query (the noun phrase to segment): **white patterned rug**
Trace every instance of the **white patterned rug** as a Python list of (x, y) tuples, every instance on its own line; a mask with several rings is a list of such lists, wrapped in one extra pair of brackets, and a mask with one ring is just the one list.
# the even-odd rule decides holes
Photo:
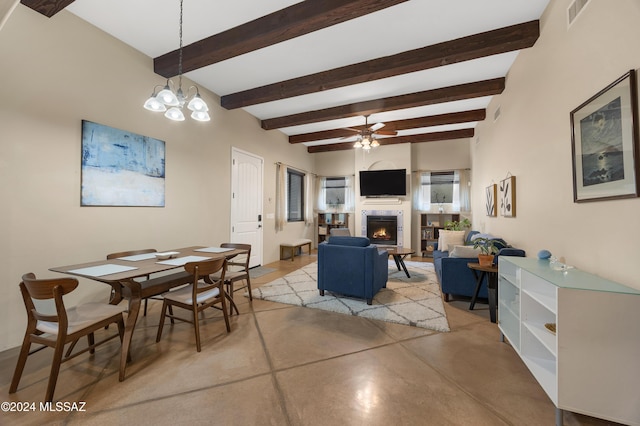
[(412, 278), (407, 278), (403, 271), (398, 271), (394, 261), (389, 261), (389, 277), (386, 288), (381, 289), (374, 297), (372, 305), (368, 305), (364, 299), (353, 298), (325, 291), (325, 296), (320, 296), (317, 286), (317, 263), (310, 264), (283, 277), (262, 286), (252, 291), (254, 298), (329, 311), (395, 323), (419, 327), (445, 332), (450, 331), (443, 304), (439, 284), (432, 264), (424, 262), (405, 262)]

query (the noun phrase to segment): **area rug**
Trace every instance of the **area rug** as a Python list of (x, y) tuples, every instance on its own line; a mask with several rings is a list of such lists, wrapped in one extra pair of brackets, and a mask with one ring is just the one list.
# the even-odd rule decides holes
[(274, 272), (278, 269), (261, 266), (257, 266), (249, 269), (249, 274), (250, 278), (257, 278), (272, 272)]
[(254, 298), (357, 316), (378, 320), (446, 332), (450, 331), (443, 304), (440, 289), (432, 263), (422, 262), (405, 262), (412, 278), (407, 278), (403, 271), (398, 271), (394, 261), (389, 261), (389, 278), (386, 286), (374, 297), (372, 305), (367, 305), (365, 300), (345, 296), (326, 291), (324, 296), (320, 296), (317, 287), (317, 262), (312, 263), (285, 276), (251, 291)]

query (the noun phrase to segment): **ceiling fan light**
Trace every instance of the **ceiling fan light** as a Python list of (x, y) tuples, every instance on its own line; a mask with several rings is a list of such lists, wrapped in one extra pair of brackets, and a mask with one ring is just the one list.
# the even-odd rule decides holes
[(168, 84), (157, 94), (156, 99), (161, 102), (165, 105), (174, 107), (179, 105), (179, 101), (177, 97), (171, 90)]
[(174, 121), (184, 121), (185, 119), (183, 112), (178, 108), (177, 107), (173, 107), (166, 111), (167, 112), (163, 115), (169, 119), (173, 120)]
[(208, 113), (205, 111), (193, 111), (191, 115), (191, 118), (195, 120), (204, 122), (209, 121), (210, 121), (210, 117)]
[(365, 151), (367, 151), (371, 150), (371, 146), (368, 144), (364, 145), (363, 145), (362, 149)]
[(362, 144), (360, 141), (361, 140), (357, 140), (353, 146), (353, 147), (357, 149), (358, 148), (362, 148), (363, 145)]
[(370, 145), (374, 148), (380, 146), (380, 144), (377, 139), (373, 139), (373, 140)]
[(154, 96), (152, 95), (144, 104), (144, 108), (151, 111), (158, 112), (162, 112), (166, 111), (166, 109), (165, 105), (161, 102)]

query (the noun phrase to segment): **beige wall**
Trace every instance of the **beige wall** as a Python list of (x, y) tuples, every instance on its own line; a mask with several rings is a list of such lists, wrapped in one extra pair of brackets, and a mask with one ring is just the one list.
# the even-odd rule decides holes
[[(132, 49), (67, 12), (62, 12), (50, 20), (19, 4), (0, 32), (0, 157), (0, 292), (0, 350), (18, 345), (22, 338), (25, 313), (18, 289), (19, 277), (28, 271), (44, 277), (62, 276), (48, 271), (50, 267), (95, 260), (112, 251), (151, 247), (160, 250), (195, 244), (211, 245), (230, 240), (230, 163), (232, 146), (263, 157), (265, 161), (264, 186), (264, 215), (275, 212), (275, 163), (279, 161), (309, 171), (313, 171), (313, 159), (304, 146), (291, 146), (279, 131), (263, 131), (255, 118), (240, 110), (227, 111), (219, 107), (218, 99), (210, 91), (202, 94), (212, 107), (210, 123), (199, 123), (189, 119), (177, 124), (141, 108), (155, 85), (164, 81), (152, 71), (152, 59)], [(80, 165), (81, 123), (84, 119), (156, 138), (166, 141), (166, 208), (80, 207)], [(297, 223), (286, 226), (283, 232), (276, 233), (274, 219), (266, 219), (264, 225), (264, 264), (277, 260), (279, 243), (286, 239), (312, 235), (312, 229)], [(72, 301), (108, 298), (108, 286), (87, 280), (72, 295)]]
[(411, 144), (412, 170), (417, 171), (423, 171), (430, 170), (437, 171), (446, 170), (467, 169), (471, 167), (471, 159), (468, 139), (459, 139), (457, 140), (451, 140)]
[[(229, 239), (229, 190), (231, 146), (235, 146), (265, 158), (264, 215), (275, 212), (275, 163), (279, 161), (322, 175), (352, 174), (357, 169), (355, 151), (308, 155), (304, 146), (291, 146), (279, 131), (262, 131), (256, 119), (243, 112), (222, 110), (211, 92), (204, 95), (212, 106), (212, 123), (173, 123), (144, 110), (140, 105), (162, 79), (152, 72), (152, 60), (64, 11), (49, 20), (19, 4), (0, 32), (0, 200), (0, 292), (0, 350), (18, 345), (23, 333), (24, 310), (17, 288), (19, 277), (27, 271), (52, 278), (49, 267), (98, 259), (110, 251), (148, 247), (163, 249), (190, 244), (216, 244)], [(569, 112), (627, 70), (640, 67), (640, 54), (636, 41), (640, 39), (640, 4), (637, 0), (591, 1), (570, 30), (566, 30), (565, 13), (569, 0), (551, 1), (542, 21), (542, 35), (534, 47), (520, 53), (507, 79), (507, 89), (487, 109), (490, 118), (499, 104), (502, 114), (498, 122), (488, 120), (480, 124), (472, 142), (448, 141), (412, 145), (407, 169), (440, 169), (472, 166), (472, 205), (475, 212), (484, 212), (484, 187), (511, 173), (517, 177), (517, 218), (474, 216), (474, 228), (501, 235), (533, 256), (543, 247), (578, 267), (640, 289), (633, 264), (640, 252), (635, 245), (640, 236), (640, 199), (573, 204)], [(166, 208), (80, 208), (80, 127), (82, 118), (167, 141)], [(264, 263), (278, 259), (278, 243), (290, 238), (311, 237), (316, 231), (301, 224), (288, 224), (283, 232), (275, 233), (273, 219), (265, 219)], [(75, 300), (105, 299), (109, 290), (102, 284), (84, 280)]]
[[(478, 125), (471, 147), (472, 156), (473, 208), (479, 229), (504, 237), (507, 241), (526, 250), (529, 256), (535, 256), (539, 250), (545, 248), (571, 265), (633, 287), (640, 288), (636, 266), (640, 252), (637, 243), (640, 238), (640, 199), (577, 203), (573, 201), (570, 111), (631, 69), (640, 67), (640, 51), (637, 44), (640, 39), (640, 3), (636, 0), (590, 1), (568, 31), (565, 17), (570, 0), (551, 1), (541, 21), (541, 35), (535, 46), (520, 53), (508, 75), (504, 93), (494, 98), (487, 112), (487, 117), (493, 117), (495, 109), (500, 105), (501, 115), (497, 122), (487, 120)], [(484, 187), (504, 179), (509, 172), (517, 178), (517, 218), (490, 218), (477, 213), (483, 211)]]

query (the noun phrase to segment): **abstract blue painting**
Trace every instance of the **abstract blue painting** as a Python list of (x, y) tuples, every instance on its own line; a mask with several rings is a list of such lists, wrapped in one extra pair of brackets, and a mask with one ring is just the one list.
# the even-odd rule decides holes
[(141, 206), (164, 207), (165, 203), (165, 142), (160, 140), (84, 120), (82, 120), (82, 167), (81, 206)]

